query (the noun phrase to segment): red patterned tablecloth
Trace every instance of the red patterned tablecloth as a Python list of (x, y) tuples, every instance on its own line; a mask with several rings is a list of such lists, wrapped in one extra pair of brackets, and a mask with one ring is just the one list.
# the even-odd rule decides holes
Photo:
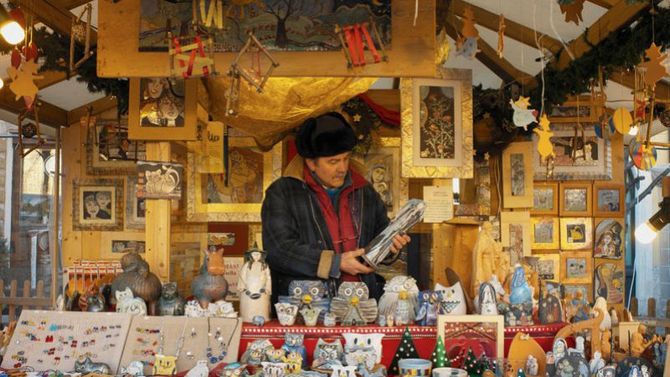
[[(244, 324), (241, 335), (240, 358), (249, 343), (257, 339), (269, 339), (277, 349), (283, 344), (283, 339), (286, 332), (304, 333), (305, 337), (304, 343), (307, 349), (310, 364), (313, 349), (318, 339), (331, 340), (338, 337), (343, 333), (384, 333), (383, 343), (383, 352), (382, 361), (383, 365), (389, 365), (398, 346), (405, 327), (382, 327), (375, 325), (351, 327), (309, 327), (297, 325), (293, 326), (282, 326), (276, 321), (272, 321), (260, 327), (249, 324)], [(507, 354), (511, 341), (518, 332), (523, 332), (531, 335), (548, 352), (551, 348), (554, 336), (565, 324), (553, 324), (551, 325), (541, 325), (505, 328), (505, 354)], [(409, 330), (414, 340), (420, 358), (429, 358), (435, 344), (437, 331), (436, 327), (428, 326), (409, 326)]]

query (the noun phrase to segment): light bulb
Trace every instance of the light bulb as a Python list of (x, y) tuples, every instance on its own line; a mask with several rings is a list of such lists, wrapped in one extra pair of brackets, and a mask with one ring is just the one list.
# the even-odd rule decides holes
[(15, 45), (19, 43), (24, 40), (25, 36), (25, 32), (23, 28), (15, 21), (10, 21), (3, 25), (0, 29), (0, 34), (9, 44)]
[(638, 241), (643, 244), (648, 244), (652, 242), (655, 238), (657, 234), (657, 232), (648, 221), (640, 225), (639, 225), (635, 231), (635, 237), (636, 241)]
[(628, 135), (633, 136), (637, 136), (638, 132), (639, 132), (639, 128), (637, 124), (635, 125), (634, 125), (629, 128)]
[(0, 80), (0, 88), (1, 90), (4, 86), (4, 79), (3, 81), (1, 77)]

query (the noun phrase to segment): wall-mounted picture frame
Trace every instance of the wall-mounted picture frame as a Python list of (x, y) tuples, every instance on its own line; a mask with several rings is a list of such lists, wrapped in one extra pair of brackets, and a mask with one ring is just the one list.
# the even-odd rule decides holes
[(260, 222), (260, 212), (265, 191), (273, 181), (281, 176), (282, 166), (282, 143), (277, 143), (269, 152), (262, 152), (251, 137), (231, 137), (229, 143), (230, 173), (228, 177), (228, 185), (225, 184), (225, 174), (205, 174), (197, 173), (193, 168), (195, 160), (194, 153), (189, 152), (187, 156), (188, 163), (187, 198), (187, 221), (218, 222)]
[(594, 296), (606, 298), (608, 304), (621, 304), (624, 302), (625, 282), (625, 277), (623, 261), (614, 261), (598, 260), (594, 269), (593, 280)]
[(593, 246), (593, 225), (592, 218), (560, 218), (560, 250), (578, 250), (591, 249)]
[(180, 199), (182, 194), (183, 177), (184, 169), (183, 165), (174, 163), (162, 162), (139, 161), (137, 164), (137, 172), (138, 176), (137, 183), (137, 196), (141, 198), (152, 199)]
[(570, 284), (579, 283), (589, 283), (592, 281), (593, 273), (593, 259), (590, 251), (564, 251), (560, 252), (561, 262), (560, 270), (561, 274), (561, 282)]
[(525, 256), (531, 256), (531, 229), (530, 216), (529, 212), (501, 212), (501, 238), (502, 246), (507, 248), (510, 253), (511, 266), (522, 262)]
[(132, 140), (195, 140), (197, 136), (196, 94), (197, 80), (176, 78), (156, 77), (154, 78), (130, 78), (129, 112), (128, 119), (128, 137)]
[(223, 247), (224, 255), (229, 256), (236, 255), (243, 256), (245, 251), (249, 250), (249, 224), (245, 223), (209, 223), (207, 226), (207, 248), (210, 252), (218, 250)]
[[(566, 316), (571, 309), (573, 313), (580, 310), (584, 312), (583, 314), (588, 317), (591, 307), (589, 303), (593, 302), (593, 285), (590, 283), (577, 284), (567, 283), (568, 284), (562, 282), (565, 302), (568, 303), (566, 310)], [(571, 302), (578, 302), (583, 299), (585, 305), (581, 309), (579, 304), (575, 305), (570, 305)], [(572, 306), (572, 308), (568, 307)]]
[(404, 178), (473, 178), (473, 134), (472, 111), (472, 70), (448, 69), (440, 67), (437, 71), (437, 78), (401, 79), (400, 85), (401, 105), (402, 164), (401, 173)]
[(587, 217), (592, 215), (591, 207), (592, 201), (592, 189), (590, 183), (580, 183), (566, 182), (560, 184), (560, 216), (573, 217)]
[(531, 217), (531, 248), (534, 250), (554, 250), (558, 249), (560, 245), (559, 230), (560, 227), (559, 218), (555, 217)]
[(622, 184), (598, 182), (593, 183), (593, 215), (597, 217), (623, 217), (625, 213), (625, 206), (624, 202), (625, 196), (624, 187)]
[[(113, 119), (102, 119), (91, 117), (91, 124), (86, 126), (86, 171), (88, 175), (96, 176), (101, 175), (120, 175), (132, 173), (136, 170), (136, 161), (146, 159), (146, 143), (143, 141), (131, 141), (128, 137), (128, 122), (127, 118)], [(82, 125), (86, 125), (85, 116), (82, 120)]]
[(442, 338), (447, 346), (446, 352), (449, 359), (452, 359), (470, 349), (475, 353), (476, 357), (480, 357), (483, 352), (487, 357), (495, 359), (503, 357), (504, 353), (504, 317), (501, 315), (439, 315), (438, 318), (437, 330), (438, 336)]
[[(553, 135), (550, 140), (554, 146), (554, 159), (552, 180), (612, 180), (612, 152), (610, 139), (605, 138), (598, 138), (593, 125), (582, 125), (584, 132), (584, 137), (578, 136), (579, 139), (575, 143), (575, 130), (576, 124), (552, 124)], [(533, 134), (533, 160), (535, 179), (542, 180), (547, 178), (547, 166), (542, 161), (537, 148), (538, 136)], [(575, 153), (577, 158), (573, 161), (572, 154), (574, 144), (585, 146)]]
[(534, 196), (532, 166), (532, 142), (516, 142), (508, 145), (504, 151), (502, 156), (503, 174), (503, 202), (504, 208), (531, 208), (534, 204)]
[(595, 233), (593, 255), (596, 258), (621, 259), (624, 253), (624, 219), (608, 219), (596, 219)]
[(77, 231), (89, 230), (104, 231), (123, 230), (123, 179), (81, 179), (79, 180), (74, 180), (72, 193), (73, 199), (73, 229)]
[(100, 237), (100, 257), (106, 259), (112, 259), (119, 260), (126, 252), (132, 252), (145, 253), (146, 249), (145, 235), (144, 232), (133, 232), (126, 231), (122, 232), (101, 232)]
[(558, 182), (546, 181), (534, 181), (533, 186), (533, 207), (531, 210), (531, 215), (543, 215), (558, 216), (559, 212), (559, 187)]
[(360, 158), (367, 171), (366, 178), (380, 195), (388, 211), (389, 218), (393, 218), (398, 210), (405, 204), (408, 199), (409, 187), (409, 179), (401, 177), (400, 170), (400, 155), (401, 139), (397, 137), (381, 137), (379, 146), (369, 151), (365, 156)]
[(552, 124), (557, 123), (597, 123), (599, 116), (597, 102), (598, 98), (594, 98), (590, 95), (572, 96), (561, 105), (553, 106), (551, 112), (547, 114), (549, 119)]
[(557, 253), (552, 254), (533, 254), (533, 256), (538, 258), (537, 269), (538, 273), (538, 277), (543, 280), (547, 280), (552, 281), (559, 282), (561, 277), (561, 256)]
[(146, 220), (146, 205), (145, 198), (137, 198), (137, 175), (127, 177), (126, 183), (126, 194), (125, 198), (126, 202), (126, 206), (125, 227), (128, 229), (144, 229)]

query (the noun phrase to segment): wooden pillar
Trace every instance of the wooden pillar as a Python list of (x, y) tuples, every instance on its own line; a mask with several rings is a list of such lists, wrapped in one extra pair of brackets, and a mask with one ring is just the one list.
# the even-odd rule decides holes
[[(150, 266), (150, 270), (157, 275), (162, 282), (169, 282), (170, 272), (171, 216), (171, 201), (168, 199), (146, 199), (146, 219), (145, 232), (146, 252), (145, 257)], [(147, 160), (152, 161), (159, 161), (170, 162), (171, 147), (169, 142), (147, 142), (146, 148)]]

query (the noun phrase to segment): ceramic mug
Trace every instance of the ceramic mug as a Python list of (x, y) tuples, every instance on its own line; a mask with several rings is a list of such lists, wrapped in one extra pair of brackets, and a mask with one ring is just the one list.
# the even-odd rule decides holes
[(282, 326), (292, 326), (295, 322), (298, 311), (298, 306), (287, 303), (276, 303), (275, 307), (277, 314), (278, 320)]
[(433, 369), (432, 373), (432, 377), (468, 377), (468, 373), (464, 370), (463, 369), (443, 367), (441, 368), (437, 368)]
[(422, 359), (402, 359), (398, 361), (398, 367), (400, 371), (400, 375), (403, 376), (409, 375), (419, 377), (429, 377), (431, 372), (432, 363), (430, 360)]

